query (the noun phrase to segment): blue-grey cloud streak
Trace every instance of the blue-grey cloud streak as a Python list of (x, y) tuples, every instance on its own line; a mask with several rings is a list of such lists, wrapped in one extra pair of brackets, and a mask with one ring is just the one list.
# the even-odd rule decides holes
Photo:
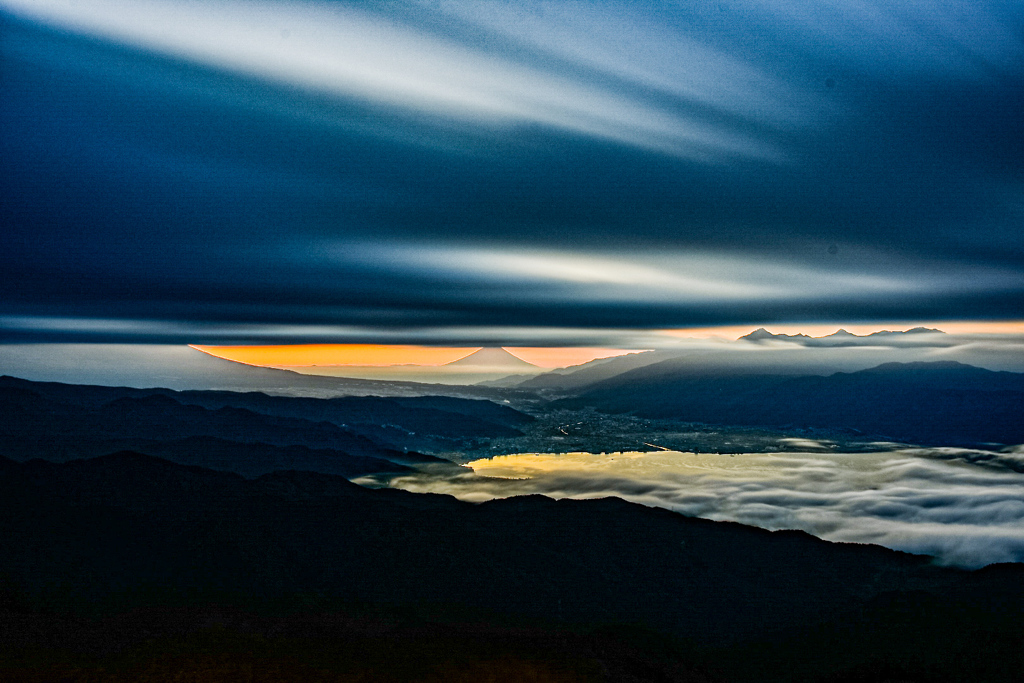
[(1, 0), (0, 136), (4, 214), (0, 316), (164, 322), (185, 329), (202, 323), (443, 328), (447, 326), (653, 327), (811, 320), (882, 320), (1024, 317), (1024, 132), (1024, 8), (1013, 2), (848, 2), (600, 3), (408, 2), (404, 3)]

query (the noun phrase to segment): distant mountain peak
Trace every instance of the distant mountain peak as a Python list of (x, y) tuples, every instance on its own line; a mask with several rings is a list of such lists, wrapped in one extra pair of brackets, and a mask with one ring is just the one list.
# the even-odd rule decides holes
[(852, 333), (842, 328), (831, 334), (820, 337), (813, 337), (803, 334), (792, 335), (771, 333), (762, 327), (738, 339), (755, 342), (772, 340), (785, 341), (795, 341), (813, 345), (827, 345), (851, 343), (861, 340), (868, 340), (882, 338), (901, 338), (912, 335), (927, 334), (946, 334), (940, 330), (922, 327), (918, 327), (905, 331), (894, 331), (884, 330), (871, 333), (863, 336)]
[(738, 339), (750, 341), (775, 340), (802, 339), (811, 339), (807, 335), (801, 334), (794, 335), (778, 334), (771, 333), (762, 327), (757, 329), (750, 333)]
[(765, 329), (766, 328), (761, 327), (748, 334), (739, 338), (753, 341), (757, 341), (757, 340), (774, 338), (776, 336)]
[(858, 371), (859, 374), (874, 374), (898, 372), (903, 373), (916, 372), (959, 371), (981, 374), (998, 374), (989, 370), (957, 361), (949, 360), (941, 361), (886, 362), (874, 367)]
[(484, 347), (458, 360), (445, 364), (445, 367), (482, 367), (508, 369), (512, 370), (538, 367), (519, 358), (502, 347)]
[(925, 334), (946, 334), (941, 330), (933, 328), (917, 327), (902, 332), (898, 331), (879, 331), (867, 336), (883, 335), (890, 336), (894, 335), (898, 336), (902, 335)]

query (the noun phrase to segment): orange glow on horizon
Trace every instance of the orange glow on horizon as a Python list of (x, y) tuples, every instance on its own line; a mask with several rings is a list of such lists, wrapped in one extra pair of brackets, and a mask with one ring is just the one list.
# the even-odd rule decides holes
[[(196, 349), (213, 356), (251, 365), (269, 367), (347, 366), (382, 367), (407, 365), (426, 366), (440, 366), (468, 356), (481, 347), (435, 347), (407, 345), (341, 344), (313, 344), (307, 345), (225, 346), (191, 346)], [(580, 364), (596, 359), (632, 353), (632, 350), (587, 347), (505, 347), (509, 352), (525, 361), (544, 368), (554, 368)]]
[(334, 366), (339, 365), (362, 366), (424, 365), (429, 366), (442, 365), (459, 359), (473, 352), (475, 348), (443, 347), (431, 347), (407, 345), (341, 344), (307, 344), (303, 345), (226, 346), (192, 346), (198, 350), (217, 357), (258, 366)]

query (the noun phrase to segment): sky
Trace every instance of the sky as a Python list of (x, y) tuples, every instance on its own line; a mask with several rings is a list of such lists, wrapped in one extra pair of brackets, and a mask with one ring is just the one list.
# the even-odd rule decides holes
[(650, 330), (859, 325), (880, 329), (895, 321), (980, 322), (1024, 320), (1024, 4), (1015, 0), (626, 2), (289, 2), (218, 0), (0, 0), (0, 203), (3, 207), (0, 292), (0, 343), (317, 344), (637, 348)]

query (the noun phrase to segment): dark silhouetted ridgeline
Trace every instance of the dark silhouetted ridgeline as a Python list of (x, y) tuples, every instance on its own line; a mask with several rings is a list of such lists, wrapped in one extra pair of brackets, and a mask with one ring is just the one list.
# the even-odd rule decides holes
[(555, 405), (570, 407), (593, 406), (600, 410), (725, 425), (840, 428), (856, 429), (869, 435), (936, 445), (1024, 444), (1024, 374), (991, 371), (951, 361), (941, 362), (889, 363), (858, 372), (836, 373), (826, 377), (723, 372), (705, 373), (688, 362), (670, 360), (636, 369), (586, 387), (578, 397), (558, 401)]
[(417, 452), (418, 448), (452, 447), (471, 439), (513, 436), (534, 418), (492, 401), (445, 397), (345, 397), (330, 399), (279, 397), (254, 392), (198, 391), (177, 392), (165, 389), (139, 389), (42, 383), (4, 377), (0, 379), (0, 409), (6, 417), (0, 424), (3, 455), (19, 460), (34, 458), (61, 460), (101, 455), (120, 450), (135, 450), (175, 461), (254, 476), (284, 469), (308, 470), (351, 477), (369, 473), (401, 471), (410, 463), (437, 462), (437, 458)]
[[(617, 680), (588, 667), (601, 659), (594, 645), (612, 629), (622, 648), (637, 647), (628, 666), (650, 669), (618, 680), (693, 680), (703, 670), (728, 680), (799, 680), (868, 665), (943, 672), (944, 680), (1012, 680), (991, 669), (992, 658), (1021, 665), (1024, 566), (997, 566), (974, 572), (932, 566), (927, 559), (872, 546), (827, 543), (801, 532), (775, 532), (691, 518), (614, 499), (570, 501), (531, 496), (472, 505), (444, 496), (360, 488), (341, 477), (305, 472), (277, 472), (252, 479), (124, 452), (66, 463), (0, 461), (0, 562), (4, 585), (4, 638), (44, 643), (72, 620), (96, 632), (97, 644), (49, 645), (32, 666), (45, 668), (66, 657), (109, 658), (149, 648), (179, 648), (188, 638), (213, 640), (244, 658), (281, 647), (288, 619), (307, 620), (297, 649), (307, 661), (341, 669), (353, 666), (351, 659), (317, 660), (310, 643), (367, 638), (367, 629), (384, 620), (368, 658), (388, 670), (382, 650), (413, 650), (444, 639), (423, 625), (437, 624), (468, 641), (462, 654), (433, 654), (426, 667), (470, 667), (499, 659), (515, 669), (532, 637), (544, 643), (534, 664), (545, 671), (560, 661), (577, 680)], [(153, 610), (157, 643), (108, 630), (140, 609)], [(205, 620), (213, 609), (242, 615), (212, 631)], [(13, 672), (27, 662), (12, 649), (0, 663)], [(400, 656), (391, 665), (395, 672), (410, 663)], [(583, 648), (571, 659), (567, 642)], [(496, 634), (509, 632), (505, 647)], [(665, 677), (670, 668), (684, 678)]]

